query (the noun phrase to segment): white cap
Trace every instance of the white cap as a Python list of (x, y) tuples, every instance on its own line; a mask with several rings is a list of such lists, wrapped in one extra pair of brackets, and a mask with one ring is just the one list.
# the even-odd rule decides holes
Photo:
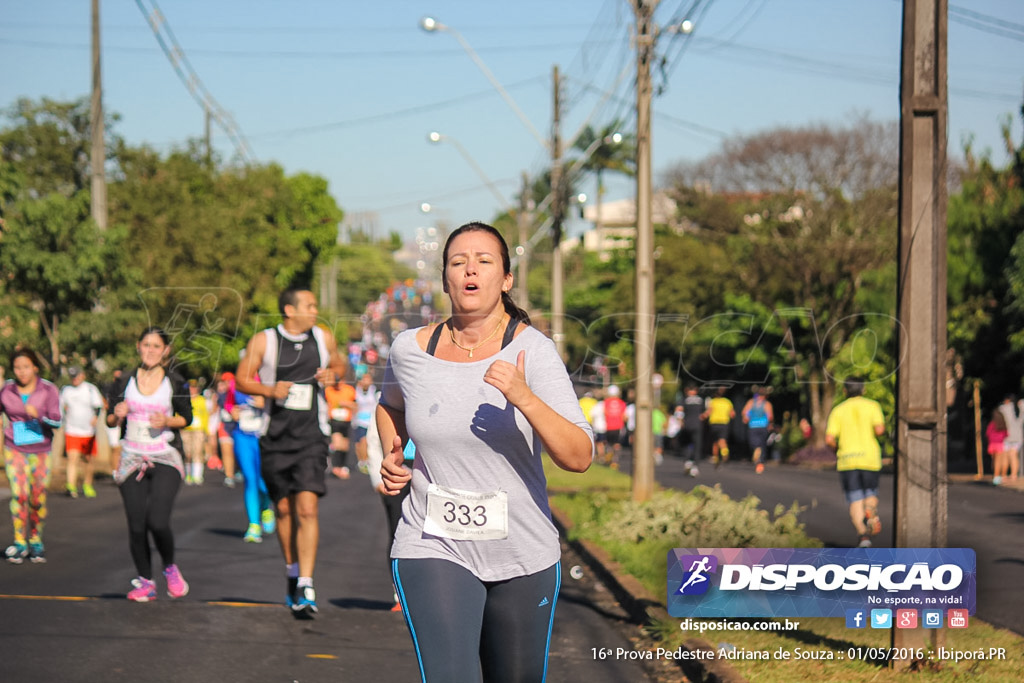
[(620, 396), (620, 390), (618, 386), (613, 384), (608, 387), (607, 392), (609, 396), (616, 397)]

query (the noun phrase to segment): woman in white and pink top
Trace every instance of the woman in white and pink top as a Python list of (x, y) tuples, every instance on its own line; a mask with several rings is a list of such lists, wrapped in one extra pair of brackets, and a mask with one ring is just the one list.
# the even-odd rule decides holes
[(137, 347), (142, 364), (114, 388), (113, 411), (108, 417), (108, 425), (121, 427), (122, 453), (120, 463), (114, 475), (123, 499), (128, 523), (131, 554), (139, 576), (131, 582), (134, 587), (126, 596), (132, 601), (147, 602), (156, 598), (156, 586), (152, 573), (151, 550), (148, 538), (150, 533), (163, 561), (168, 593), (173, 599), (187, 595), (188, 587), (174, 561), (174, 539), (170, 524), (172, 508), (184, 475), (180, 429), (192, 422), (190, 393), (184, 380), (165, 371), (164, 364), (170, 352), (170, 339), (160, 328), (150, 327), (142, 332)]

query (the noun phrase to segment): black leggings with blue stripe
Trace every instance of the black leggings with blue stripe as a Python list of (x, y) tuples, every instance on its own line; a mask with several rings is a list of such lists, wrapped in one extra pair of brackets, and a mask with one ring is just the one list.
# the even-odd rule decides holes
[(559, 563), (534, 574), (496, 582), (483, 582), (466, 569), (447, 560), (435, 559), (397, 559), (392, 562), (393, 577), (419, 662), (423, 682), (539, 683), (545, 680), (554, 609), (560, 584), (560, 567)]

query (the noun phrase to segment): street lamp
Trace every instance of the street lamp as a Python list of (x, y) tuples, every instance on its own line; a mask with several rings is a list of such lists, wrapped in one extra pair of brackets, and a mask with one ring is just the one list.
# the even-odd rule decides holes
[(438, 144), (442, 142), (447, 142), (454, 146), (461, 155), (474, 170), (498, 200), (499, 204), (504, 210), (509, 211), (511, 208), (508, 202), (478, 164), (456, 138), (434, 131), (428, 133), (428, 141), (434, 144)]
[(431, 33), (440, 31), (449, 33), (454, 37), (473, 60), (506, 102), (513, 110), (521, 121), (544, 148), (549, 150), (549, 143), (537, 130), (474, 50), (457, 30), (438, 21), (434, 17), (427, 16), (420, 19), (420, 26), (424, 31)]

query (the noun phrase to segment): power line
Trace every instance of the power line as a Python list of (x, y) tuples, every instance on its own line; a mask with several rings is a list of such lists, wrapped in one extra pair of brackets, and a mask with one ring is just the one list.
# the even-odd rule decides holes
[[(492, 97), (494, 93), (493, 89), (489, 89), (450, 99), (389, 112), (370, 115), (346, 120), (273, 131), (269, 131), (250, 136), (253, 139), (264, 139), (317, 133), (335, 129), (346, 128), (375, 123), (440, 109), (486, 97)], [(544, 77), (533, 77), (514, 84), (508, 88), (512, 89), (541, 81)]]
[(1019, 41), (1024, 43), (1024, 25), (1016, 23), (990, 15), (953, 5), (948, 8), (950, 20), (975, 28), (982, 31)]
[(171, 28), (154, 0), (150, 0), (153, 9), (149, 12), (143, 5), (142, 0), (136, 0), (136, 4), (149, 24), (161, 48), (177, 74), (193, 97), (200, 105), (218, 124), (233, 142), (237, 152), (245, 163), (249, 163), (252, 159), (251, 149), (230, 113), (223, 109), (201, 81), (178, 42)]

